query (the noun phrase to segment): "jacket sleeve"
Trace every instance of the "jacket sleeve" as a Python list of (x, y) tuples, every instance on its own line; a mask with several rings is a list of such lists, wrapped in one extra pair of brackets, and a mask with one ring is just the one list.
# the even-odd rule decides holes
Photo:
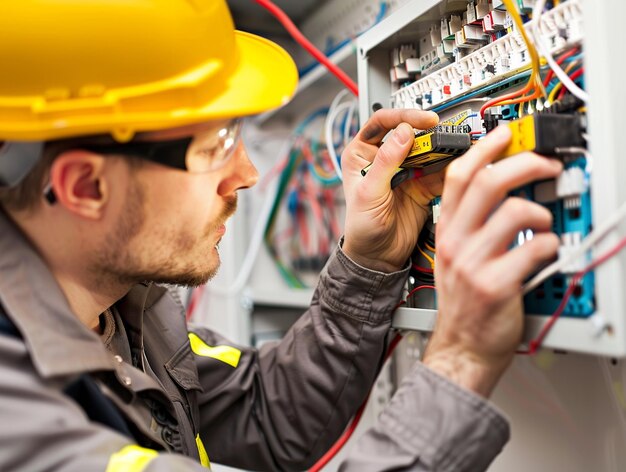
[(375, 426), (362, 436), (340, 468), (341, 472), (407, 471), (474, 472), (486, 470), (490, 463), (501, 450), (509, 438), (509, 427), (507, 422), (497, 410), (483, 399), (440, 376), (417, 362), (414, 369), (404, 380), (390, 403), (380, 416)]
[(4, 471), (97, 472), (164, 472), (172, 470), (194, 472), (207, 471), (201, 465), (181, 455), (159, 453), (154, 450), (137, 447), (130, 439), (88, 419), (81, 408), (62, 392), (64, 384), (58, 380), (43, 380), (35, 370), (23, 340), (0, 334), (0, 416), (2, 423), (0, 430), (0, 470)]
[[(386, 274), (365, 269), (354, 263), (338, 248), (323, 270), (310, 307), (280, 342), (264, 346), (259, 350), (236, 346), (241, 355), (235, 364), (197, 354), (196, 359), (203, 391), (199, 396), (201, 425), (200, 434), (212, 461), (250, 470), (302, 470), (313, 464), (334, 442), (365, 398), (380, 367), (391, 322), (391, 313), (401, 298), (408, 270)], [(207, 329), (196, 329), (195, 333), (209, 346), (224, 349), (227, 341)]]

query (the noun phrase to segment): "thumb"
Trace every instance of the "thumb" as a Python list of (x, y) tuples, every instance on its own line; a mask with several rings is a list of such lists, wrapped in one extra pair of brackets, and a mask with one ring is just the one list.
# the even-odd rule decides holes
[(368, 180), (367, 186), (373, 190), (374, 194), (383, 194), (391, 190), (390, 183), (398, 168), (404, 160), (409, 152), (414, 141), (414, 136), (413, 127), (406, 123), (400, 123), (382, 145), (377, 152), (371, 167), (363, 180)]

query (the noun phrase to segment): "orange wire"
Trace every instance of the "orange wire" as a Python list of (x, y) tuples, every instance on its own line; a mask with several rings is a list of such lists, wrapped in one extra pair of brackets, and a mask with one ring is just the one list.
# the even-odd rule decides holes
[[(537, 89), (538, 89), (536, 81), (535, 75), (536, 74), (532, 73), (530, 79), (524, 87), (523, 89), (518, 91), (509, 93), (499, 97), (494, 98), (490, 100), (483, 105), (480, 110), (481, 117), (485, 118), (484, 117), (485, 111), (489, 108), (508, 100), (513, 100), (517, 99), (521, 96), (526, 94), (532, 90), (535, 90), (534, 94), (537, 93)], [(504, 104), (513, 104), (513, 102), (509, 103)], [(514, 103), (520, 103), (519, 101)]]

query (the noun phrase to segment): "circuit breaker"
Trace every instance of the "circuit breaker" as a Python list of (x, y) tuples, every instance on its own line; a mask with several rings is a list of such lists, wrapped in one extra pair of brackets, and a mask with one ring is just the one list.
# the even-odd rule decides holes
[[(437, 151), (418, 143), (465, 142), (468, 148), (496, 126), (510, 126), (514, 139), (506, 154), (529, 150), (550, 155), (563, 161), (565, 171), (557, 180), (535, 183), (515, 190), (514, 195), (541, 203), (553, 213), (555, 231), (561, 240), (558, 269), (545, 278), (532, 280), (524, 298), (526, 317), (525, 342), (535, 339), (541, 333), (547, 333), (540, 343), (543, 347), (613, 356), (626, 356), (626, 257), (622, 252), (593, 268), (589, 265), (615, 246), (626, 231), (618, 217), (626, 198), (626, 160), (621, 159), (621, 111), (626, 105), (626, 96), (620, 83), (625, 69), (619, 53), (621, 20), (626, 12), (626, 3), (616, 0), (597, 2), (590, 0), (510, 0), (412, 0), (357, 39), (360, 123), (364, 123), (379, 106), (431, 110), (440, 114), (440, 124), (432, 130), (416, 131), (416, 145), (420, 148), (402, 166), (427, 171), (429, 165), (444, 164), (458, 156), (460, 148), (438, 146)], [(394, 327), (427, 331), (433, 328), (436, 317), (436, 290), (419, 290), (432, 285), (436, 254), (434, 232), (441, 199), (432, 201), (433, 222), (423, 231), (413, 256), (413, 269), (409, 281), (410, 307), (397, 310)], [(522, 244), (533, 237), (532, 230), (522, 231), (512, 244)], [(596, 229), (605, 228), (612, 217), (615, 221), (599, 238)]]

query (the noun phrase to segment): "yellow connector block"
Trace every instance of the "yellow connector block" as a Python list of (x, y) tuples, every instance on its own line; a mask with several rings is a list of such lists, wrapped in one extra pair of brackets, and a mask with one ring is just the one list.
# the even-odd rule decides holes
[(528, 115), (520, 119), (510, 122), (507, 126), (511, 129), (512, 135), (510, 145), (505, 150), (502, 157), (508, 157), (526, 151), (534, 151), (536, 147), (535, 121), (533, 115)]
[(549, 156), (559, 156), (558, 149), (562, 147), (580, 147), (585, 145), (582, 135), (582, 128), (579, 115), (547, 113), (541, 114), (528, 115), (520, 119), (507, 123), (512, 133), (511, 142), (504, 152), (502, 157), (508, 157), (523, 152), (530, 151)]

